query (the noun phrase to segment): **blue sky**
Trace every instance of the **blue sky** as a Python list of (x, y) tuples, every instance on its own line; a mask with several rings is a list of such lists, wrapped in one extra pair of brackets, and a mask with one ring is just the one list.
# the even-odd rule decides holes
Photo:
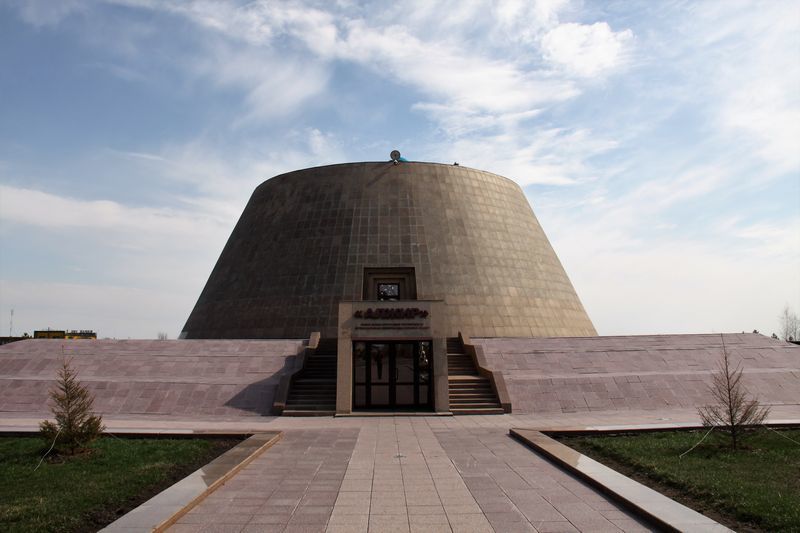
[(15, 333), (48, 327), (98, 330), (101, 337), (152, 338), (161, 330), (176, 338), (254, 186), (281, 172), (328, 163), (386, 159), (394, 147), (410, 160), (454, 162), (508, 176), (521, 184), (600, 334), (778, 330), (778, 315), (786, 304), (800, 312), (800, 5), (796, 1), (744, 2), (435, 1), (359, 2), (346, 0), (321, 2), (96, 0), (0, 1), (0, 330), (5, 336), (12, 307)]

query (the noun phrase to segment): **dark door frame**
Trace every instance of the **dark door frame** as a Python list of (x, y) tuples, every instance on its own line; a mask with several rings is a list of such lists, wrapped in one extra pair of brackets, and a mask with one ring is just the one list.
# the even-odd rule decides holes
[[(371, 377), (371, 364), (365, 364), (364, 382), (358, 382), (356, 378), (356, 371), (355, 358), (352, 370), (353, 376), (353, 409), (383, 409), (394, 410), (398, 409), (396, 398), (396, 385), (413, 385), (413, 396), (414, 402), (411, 404), (399, 406), (400, 409), (434, 409), (434, 388), (433, 363), (432, 359), (433, 351), (431, 340), (358, 341), (354, 339), (353, 343), (365, 343), (365, 353), (369, 355), (371, 346), (375, 344), (386, 344), (389, 348), (389, 358), (387, 362), (388, 382), (384, 384), (373, 384)], [(402, 344), (410, 344), (413, 348), (412, 354), (413, 366), (413, 383), (398, 383), (396, 379), (397, 351), (396, 346)], [(420, 346), (422, 342), (428, 343), (430, 360), (428, 369), (427, 398), (420, 398), (420, 370), (419, 366)], [(388, 390), (388, 405), (372, 406), (371, 396), (373, 386), (386, 386)], [(356, 386), (365, 386), (364, 405), (355, 406)]]

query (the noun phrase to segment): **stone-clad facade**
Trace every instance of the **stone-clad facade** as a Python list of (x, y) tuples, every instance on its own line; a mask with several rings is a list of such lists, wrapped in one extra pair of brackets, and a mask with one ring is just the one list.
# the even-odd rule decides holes
[(397, 164), (377, 162), (333, 165), (296, 171), (268, 179), (255, 190), (221, 255), (181, 334), (187, 338), (300, 338), (320, 330), (323, 336), (337, 336), (338, 302), (365, 299), (365, 274), (371, 269), (400, 269), (411, 273), (417, 300), (445, 300), (447, 336), (463, 331), (472, 336), (591, 336), (597, 334), (559, 261), (519, 186), (505, 177), (461, 166), (411, 162)]

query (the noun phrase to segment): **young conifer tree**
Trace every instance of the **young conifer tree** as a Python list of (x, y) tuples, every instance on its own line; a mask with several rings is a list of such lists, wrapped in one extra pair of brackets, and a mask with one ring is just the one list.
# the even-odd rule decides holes
[(58, 372), (58, 379), (54, 389), (50, 393), (50, 397), (53, 402), (52, 410), (56, 423), (46, 420), (40, 423), (40, 431), (42, 436), (48, 444), (54, 443), (56, 449), (69, 455), (73, 455), (85, 449), (87, 445), (100, 436), (105, 429), (100, 416), (93, 414), (93, 398), (89, 391), (77, 379), (77, 373), (72, 367), (69, 361), (65, 357)]
[(714, 400), (713, 404), (701, 407), (697, 410), (705, 427), (718, 427), (729, 433), (732, 441), (732, 448), (737, 449), (740, 440), (745, 430), (749, 427), (761, 425), (769, 414), (769, 408), (761, 406), (757, 399), (749, 397), (743, 385), (741, 364), (734, 367), (722, 338), (722, 356), (718, 364), (718, 370), (713, 375), (709, 390)]

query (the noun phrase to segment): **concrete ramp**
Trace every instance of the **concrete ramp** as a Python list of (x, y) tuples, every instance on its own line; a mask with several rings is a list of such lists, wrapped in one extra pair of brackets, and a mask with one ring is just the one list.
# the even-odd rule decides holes
[[(472, 342), (482, 346), (490, 369), (502, 371), (515, 413), (608, 411), (634, 409), (693, 408), (710, 402), (707, 386), (722, 353), (722, 336), (718, 334), (666, 335), (542, 338), (473, 338)], [(724, 342), (733, 363), (743, 365), (745, 387), (765, 404), (780, 405), (800, 405), (800, 346), (795, 345), (756, 334), (724, 334)]]
[(0, 414), (40, 414), (45, 417), (49, 412), (48, 395), (64, 357), (70, 358), (79, 378), (95, 395), (95, 410), (104, 415), (164, 415), (241, 417), (270, 414), (275, 389), (288, 359), (296, 354), (302, 344), (301, 340), (27, 340), (0, 346)]

